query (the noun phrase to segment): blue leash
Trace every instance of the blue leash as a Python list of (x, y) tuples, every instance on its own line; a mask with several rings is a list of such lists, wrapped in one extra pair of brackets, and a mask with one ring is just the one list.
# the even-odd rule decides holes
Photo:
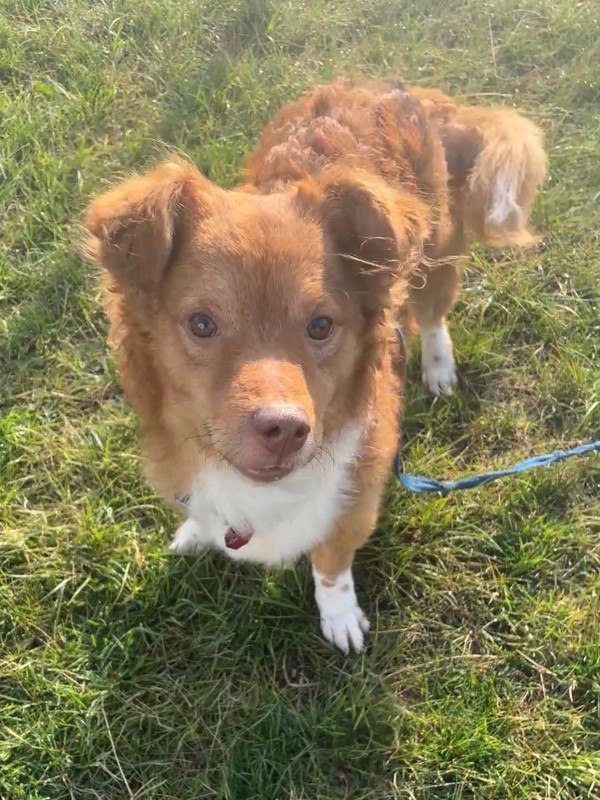
[[(400, 453), (398, 449), (394, 464), (394, 471), (397, 478), (404, 488), (415, 493), (431, 493), (438, 492), (445, 496), (454, 491), (475, 488), (493, 482), (502, 478), (518, 474), (536, 468), (564, 461), (572, 457), (581, 456), (594, 452), (600, 452), (600, 440), (588, 444), (582, 445), (563, 451), (559, 450), (545, 455), (535, 456), (520, 462), (509, 468), (470, 476), (454, 481), (440, 481), (423, 476), (411, 475), (403, 472)], [(406, 340), (402, 329), (397, 326), (396, 333), (402, 346), (405, 365), (407, 361), (408, 349)]]
[(592, 443), (578, 446), (568, 450), (562, 451), (558, 450), (546, 455), (535, 456), (520, 462), (512, 467), (506, 469), (469, 476), (455, 481), (440, 481), (422, 476), (411, 475), (403, 472), (399, 452), (396, 457), (394, 467), (395, 474), (403, 487), (408, 490), (417, 493), (429, 493), (438, 492), (445, 496), (452, 491), (475, 488), (495, 481), (499, 479), (521, 473), (536, 468), (541, 467), (593, 452), (600, 452), (600, 440)]

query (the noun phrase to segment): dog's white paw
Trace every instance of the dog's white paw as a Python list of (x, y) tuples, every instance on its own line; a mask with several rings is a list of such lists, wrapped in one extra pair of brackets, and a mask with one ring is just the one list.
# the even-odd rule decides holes
[(363, 649), (365, 636), (369, 629), (369, 622), (357, 603), (351, 568), (334, 577), (323, 575), (313, 565), (313, 575), (315, 583), (315, 598), (320, 612), (321, 628), (324, 637), (330, 642), (346, 653), (352, 651), (359, 652)]
[(353, 609), (335, 614), (321, 615), (321, 631), (327, 640), (347, 654), (351, 651), (358, 653), (363, 649), (365, 637), (369, 630), (370, 625), (368, 620), (358, 605), (355, 605)]
[(453, 359), (449, 360), (451, 361), (428, 364), (423, 363), (422, 368), (422, 376), (423, 382), (431, 393), (438, 395), (452, 395), (457, 382), (457, 376), (456, 367)]
[(451, 395), (457, 382), (457, 375), (453, 352), (451, 339), (445, 326), (435, 326), (422, 329), (421, 335), (422, 339), (422, 351), (421, 362), (423, 382), (434, 395)]
[(205, 542), (202, 536), (202, 530), (199, 524), (196, 520), (190, 518), (185, 521), (177, 530), (169, 547), (171, 551), (179, 555), (194, 554), (205, 548)]

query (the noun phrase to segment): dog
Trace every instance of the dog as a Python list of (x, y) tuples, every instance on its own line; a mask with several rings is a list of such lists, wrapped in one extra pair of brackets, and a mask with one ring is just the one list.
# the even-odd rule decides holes
[(316, 89), (286, 107), (263, 133), (246, 166), (244, 182), (231, 192), (217, 187), (183, 159), (171, 160), (93, 200), (86, 219), (88, 258), (102, 269), (111, 343), (117, 351), (124, 390), (139, 419), (148, 477), (167, 504), (186, 513), (170, 547), (182, 555), (214, 547), (232, 558), (275, 566), (310, 555), (323, 637), (345, 652), (362, 650), (369, 623), (357, 601), (352, 572), (353, 557), (374, 531), (385, 485), (397, 446), (406, 356), (394, 329), (421, 335), (422, 380), (433, 394), (451, 394), (457, 378), (447, 320), (460, 286), (459, 256), (466, 251), (469, 236), (492, 246), (525, 246), (537, 241), (527, 228), (532, 204), (547, 171), (541, 129), (512, 109), (459, 105), (440, 92), (387, 81), (359, 84), (342, 81)]

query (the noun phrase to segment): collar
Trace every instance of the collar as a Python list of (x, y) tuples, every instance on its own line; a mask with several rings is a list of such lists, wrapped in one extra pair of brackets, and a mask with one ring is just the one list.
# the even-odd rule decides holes
[[(241, 533), (229, 526), (224, 536), (225, 545), (227, 549), (238, 550), (248, 543), (254, 532), (252, 531), (248, 533)], [(189, 493), (185, 495), (175, 495), (175, 502), (184, 509), (188, 511), (191, 496)]]

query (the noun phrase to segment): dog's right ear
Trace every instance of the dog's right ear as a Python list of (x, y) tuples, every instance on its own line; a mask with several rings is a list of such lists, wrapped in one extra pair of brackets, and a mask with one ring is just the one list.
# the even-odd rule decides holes
[(158, 286), (175, 247), (177, 235), (181, 232), (187, 214), (193, 210), (201, 213), (211, 184), (192, 166), (180, 160), (167, 163), (141, 176), (135, 176), (93, 201), (89, 209), (84, 226), (90, 235), (84, 247), (88, 258), (109, 272), (117, 285), (149, 292)]

